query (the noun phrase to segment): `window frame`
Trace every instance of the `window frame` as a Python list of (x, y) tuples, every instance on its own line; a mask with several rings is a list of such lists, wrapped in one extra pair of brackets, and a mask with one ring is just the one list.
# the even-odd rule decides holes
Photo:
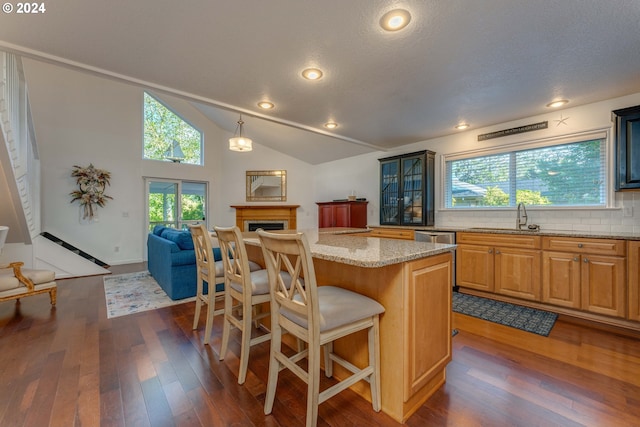
[(448, 181), (446, 162), (509, 153), (526, 150), (536, 149), (587, 141), (598, 139), (604, 139), (604, 176), (605, 180), (604, 189), (604, 205), (572, 205), (568, 206), (552, 205), (532, 205), (526, 209), (543, 210), (590, 210), (615, 209), (615, 192), (613, 188), (613, 173), (614, 145), (612, 141), (610, 128), (598, 128), (564, 135), (523, 141), (519, 141), (506, 144), (451, 153), (441, 155), (440, 167), (441, 193), (439, 199), (440, 211), (454, 212), (475, 211), (490, 211), (513, 210), (515, 206), (491, 206), (447, 207), (447, 188), (451, 185)]
[(163, 159), (155, 159), (146, 157), (145, 146), (145, 127), (146, 123), (145, 112), (145, 95), (149, 96), (183, 121), (200, 134), (199, 150), (200, 154), (200, 163), (196, 163), (178, 162), (184, 165), (205, 167), (204, 154), (204, 132), (190, 121), (186, 119), (183, 115), (179, 113), (158, 97), (149, 91), (143, 90), (142, 93), (142, 160), (165, 162), (174, 163), (169, 160)]

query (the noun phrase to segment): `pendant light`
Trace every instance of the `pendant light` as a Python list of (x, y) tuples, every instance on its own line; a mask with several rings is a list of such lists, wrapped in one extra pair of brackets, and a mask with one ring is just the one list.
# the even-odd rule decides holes
[(245, 152), (252, 151), (252, 140), (246, 137), (242, 137), (243, 123), (241, 113), (237, 125), (236, 130), (233, 137), (229, 139), (229, 149), (232, 151)]

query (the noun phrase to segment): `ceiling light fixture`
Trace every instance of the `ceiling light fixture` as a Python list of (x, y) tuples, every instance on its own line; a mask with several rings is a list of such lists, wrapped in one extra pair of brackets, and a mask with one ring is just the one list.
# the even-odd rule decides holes
[(470, 125), (466, 123), (461, 123), (457, 125), (454, 127), (458, 130), (463, 130), (468, 129)]
[(318, 80), (323, 77), (323, 73), (320, 69), (316, 68), (309, 68), (302, 71), (302, 75), (305, 79), (312, 80)]
[(325, 123), (324, 126), (325, 127), (328, 129), (334, 129), (338, 127), (338, 124), (332, 121)]
[(275, 105), (271, 102), (267, 101), (262, 101), (257, 104), (258, 106), (259, 107), (266, 110), (271, 109), (273, 109)]
[(384, 29), (388, 31), (398, 31), (406, 27), (409, 23), (411, 19), (411, 15), (407, 10), (401, 9), (395, 9), (386, 13), (381, 17), (380, 22), (380, 26)]
[(568, 103), (570, 101), (566, 100), (563, 99), (561, 100), (554, 101), (546, 105), (546, 107), (553, 108), (558, 108)]
[(240, 113), (240, 117), (237, 122), (237, 126), (233, 137), (229, 139), (229, 149), (232, 151), (245, 152), (252, 151), (252, 140), (246, 137), (242, 137), (243, 126), (244, 122)]

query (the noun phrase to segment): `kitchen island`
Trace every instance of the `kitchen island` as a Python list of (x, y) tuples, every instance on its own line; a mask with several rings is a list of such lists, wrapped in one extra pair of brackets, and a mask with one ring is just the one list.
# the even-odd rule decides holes
[[(358, 229), (323, 229), (304, 231), (307, 236), (319, 285), (336, 285), (373, 298), (386, 308), (380, 319), (381, 402), (383, 412), (402, 423), (446, 381), (445, 368), (451, 357), (452, 303), (451, 299), (452, 255), (455, 245), (420, 242), (368, 237)], [(362, 332), (337, 341), (334, 348), (339, 355), (359, 366), (365, 366), (367, 362), (367, 332)], [(255, 233), (244, 233), (249, 258), (264, 265), (259, 241)], [(370, 401), (369, 385), (361, 381), (351, 388)], [(335, 366), (334, 375), (340, 379), (349, 374)]]

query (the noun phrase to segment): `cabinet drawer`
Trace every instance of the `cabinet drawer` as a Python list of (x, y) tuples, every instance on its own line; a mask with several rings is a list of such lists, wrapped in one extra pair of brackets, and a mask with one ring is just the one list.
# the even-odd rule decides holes
[(625, 241), (621, 240), (607, 239), (575, 238), (563, 237), (543, 237), (543, 249), (548, 250), (577, 253), (586, 253), (603, 255), (626, 256), (626, 248)]
[(372, 228), (370, 233), (368, 234), (370, 237), (389, 238), (401, 239), (410, 240), (414, 240), (414, 230), (404, 229), (382, 228)]
[(533, 235), (507, 234), (479, 233), (463, 233), (457, 233), (456, 238), (457, 243), (462, 243), (480, 245), (523, 248), (532, 249), (539, 249), (541, 246), (541, 237)]

